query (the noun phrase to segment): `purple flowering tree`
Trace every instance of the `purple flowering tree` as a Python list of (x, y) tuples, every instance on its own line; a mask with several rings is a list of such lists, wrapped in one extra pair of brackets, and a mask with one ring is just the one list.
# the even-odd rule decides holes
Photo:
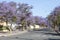
[[(11, 22), (14, 15), (15, 15), (16, 11), (16, 4), (14, 2), (10, 2), (12, 3), (11, 5), (9, 1), (9, 3), (5, 2), (1, 2), (3, 3), (0, 3), (0, 15), (2, 16), (0, 16), (6, 23), (7, 25), (9, 21), (10, 22)], [(11, 27), (9, 27), (10, 32), (11, 31)]]
[(59, 6), (55, 8), (48, 17), (47, 17), (49, 22), (52, 26), (52, 27), (58, 34), (60, 22), (60, 6)]

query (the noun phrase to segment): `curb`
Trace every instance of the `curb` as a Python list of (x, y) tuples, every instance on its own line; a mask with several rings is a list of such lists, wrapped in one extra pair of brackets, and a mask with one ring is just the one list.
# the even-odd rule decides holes
[(14, 32), (10, 33), (8, 33), (2, 34), (1, 32), (0, 37), (7, 37), (17, 35), (22, 34), (28, 32), (26, 31), (20, 31), (13, 33)]

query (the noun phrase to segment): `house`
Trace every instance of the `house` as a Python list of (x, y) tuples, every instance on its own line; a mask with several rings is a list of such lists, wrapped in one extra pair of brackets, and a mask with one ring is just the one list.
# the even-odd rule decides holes
[(40, 29), (40, 26), (38, 25), (33, 25), (35, 26), (31, 25), (30, 24), (30, 29)]

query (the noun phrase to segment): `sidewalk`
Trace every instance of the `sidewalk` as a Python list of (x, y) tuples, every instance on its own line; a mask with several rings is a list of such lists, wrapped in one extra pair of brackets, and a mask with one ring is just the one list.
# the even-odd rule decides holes
[(26, 31), (14, 31), (10, 33), (0, 33), (0, 37), (4, 37), (16, 35), (26, 33), (28, 31), (24, 30)]

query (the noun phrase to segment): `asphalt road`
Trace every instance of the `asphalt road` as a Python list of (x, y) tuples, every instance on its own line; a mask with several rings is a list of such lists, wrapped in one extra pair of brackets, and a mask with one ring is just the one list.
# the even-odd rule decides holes
[(0, 37), (0, 40), (60, 40), (60, 34), (51, 33), (47, 32), (35, 31), (31, 31), (20, 35), (18, 35), (7, 37)]

